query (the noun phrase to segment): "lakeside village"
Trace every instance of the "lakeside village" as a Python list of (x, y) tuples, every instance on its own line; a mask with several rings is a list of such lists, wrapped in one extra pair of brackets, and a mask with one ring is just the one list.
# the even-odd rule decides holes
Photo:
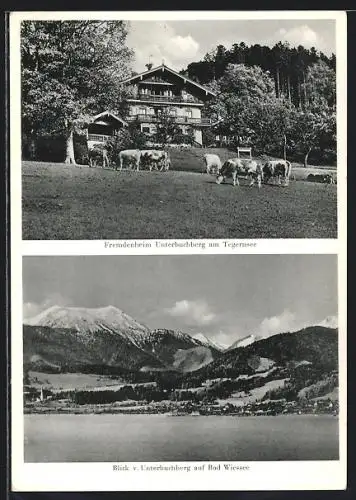
[[(305, 398), (291, 401), (284, 398), (273, 400), (269, 399), (237, 404), (220, 400), (200, 401), (176, 401), (168, 400), (152, 401), (142, 400), (138, 401), (134, 400), (115, 401), (100, 403), (88, 403), (80, 396), (87, 391), (70, 391), (66, 393), (67, 397), (63, 397), (63, 392), (54, 393), (48, 390), (25, 386), (24, 397), (24, 414), (28, 413), (90, 414), (114, 413), (123, 414), (161, 414), (169, 416), (211, 416), (224, 415), (244, 417), (259, 416), (298, 415), (306, 414), (339, 416), (339, 401), (328, 398), (308, 399)], [(116, 391), (89, 391), (97, 394), (110, 392), (114, 395)]]

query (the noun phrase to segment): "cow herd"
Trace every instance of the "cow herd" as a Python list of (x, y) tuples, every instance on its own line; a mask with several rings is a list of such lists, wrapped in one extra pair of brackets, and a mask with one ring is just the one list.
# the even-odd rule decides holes
[(204, 172), (209, 174), (216, 173), (216, 183), (221, 184), (228, 178), (232, 178), (234, 186), (239, 186), (238, 176), (246, 176), (250, 181), (250, 187), (256, 183), (259, 189), (263, 183), (269, 183), (272, 179), (277, 181), (278, 185), (288, 185), (291, 174), (291, 163), (286, 160), (269, 160), (263, 164), (252, 159), (233, 158), (226, 160), (223, 165), (218, 155), (214, 154), (206, 154), (204, 157)]
[[(168, 171), (170, 166), (170, 159), (169, 155), (166, 151), (160, 150), (143, 150), (133, 149), (131, 150), (124, 150), (119, 153), (119, 167), (120, 171), (125, 167), (129, 167), (134, 169), (139, 172), (140, 169), (148, 169), (151, 171), (154, 169), (161, 171)], [(115, 171), (118, 167), (116, 164)]]
[[(223, 164), (217, 154), (208, 153), (203, 156), (203, 172), (212, 175), (216, 175), (216, 183), (221, 184), (225, 182), (227, 178), (231, 178), (234, 186), (239, 186), (239, 176), (245, 177), (250, 181), (249, 186), (257, 184), (258, 188), (261, 188), (262, 183), (267, 184), (273, 181), (279, 185), (288, 186), (291, 175), (292, 166), (290, 162), (286, 160), (269, 160), (265, 162), (257, 161), (252, 159), (234, 158), (227, 159)], [(114, 169), (122, 171), (123, 168), (129, 168), (137, 171), (142, 170), (149, 170), (168, 171), (171, 165), (171, 161), (169, 153), (164, 150), (153, 149), (149, 150), (129, 149), (120, 152), (118, 156), (119, 160)], [(328, 174), (323, 176), (323, 181), (330, 184), (334, 182), (332, 176)]]

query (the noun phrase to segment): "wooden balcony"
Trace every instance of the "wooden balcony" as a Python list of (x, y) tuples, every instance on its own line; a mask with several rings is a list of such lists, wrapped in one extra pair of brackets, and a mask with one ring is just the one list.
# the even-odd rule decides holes
[(188, 96), (176, 95), (167, 96), (152, 94), (147, 94), (139, 93), (135, 96), (136, 95), (132, 95), (128, 100), (128, 102), (133, 101), (140, 101), (157, 103), (161, 103), (166, 102), (170, 103), (172, 102), (186, 104), (184, 103), (199, 104), (203, 105), (203, 102), (199, 100), (192, 96)]
[(88, 141), (97, 142), (105, 142), (112, 138), (113, 136), (101, 134), (88, 134)]
[[(173, 119), (175, 123), (179, 124), (183, 124), (201, 126), (210, 126), (212, 123), (212, 119), (203, 117), (199, 118), (180, 116), (169, 115), (169, 117)], [(161, 121), (160, 116), (147, 114), (137, 114), (135, 115), (131, 115), (126, 118), (127, 121), (130, 122), (137, 120), (142, 123), (157, 123)]]
[(151, 78), (152, 79), (148, 79), (140, 81), (139, 84), (140, 86), (149, 85), (157, 85), (171, 87), (175, 85), (175, 84), (172, 83), (164, 80), (162, 79), (157, 80), (159, 79), (154, 80)]

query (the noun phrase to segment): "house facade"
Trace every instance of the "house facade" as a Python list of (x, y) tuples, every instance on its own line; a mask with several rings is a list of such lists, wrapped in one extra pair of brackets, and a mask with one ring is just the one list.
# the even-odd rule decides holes
[(88, 146), (90, 150), (99, 144), (103, 144), (119, 130), (134, 121), (138, 122), (142, 132), (146, 133), (148, 141), (154, 142), (154, 136), (157, 131), (157, 125), (167, 116), (175, 123), (182, 133), (193, 137), (195, 145), (202, 146), (202, 131), (204, 127), (212, 127), (213, 121), (209, 118), (204, 116), (202, 110), (206, 102), (216, 96), (214, 92), (182, 75), (162, 64), (162, 65), (126, 79), (122, 83), (129, 87), (130, 98), (127, 99), (128, 107), (128, 115), (123, 119), (109, 111), (105, 111), (93, 117), (92, 121), (89, 125), (87, 131)]
[(105, 111), (93, 117), (92, 122), (88, 125), (87, 132), (87, 138), (88, 148), (91, 149), (99, 145), (103, 145), (113, 136), (123, 127), (127, 127), (127, 122), (116, 115), (108, 111)]
[(129, 111), (126, 121), (139, 121), (142, 132), (146, 133), (148, 137), (153, 137), (157, 130), (157, 125), (162, 119), (162, 115), (168, 115), (177, 125), (183, 134), (192, 133), (196, 145), (202, 145), (202, 128), (212, 126), (212, 121), (202, 113), (202, 108), (207, 101), (215, 97), (214, 92), (182, 75), (162, 64), (162, 65), (126, 79), (123, 83), (130, 86)]

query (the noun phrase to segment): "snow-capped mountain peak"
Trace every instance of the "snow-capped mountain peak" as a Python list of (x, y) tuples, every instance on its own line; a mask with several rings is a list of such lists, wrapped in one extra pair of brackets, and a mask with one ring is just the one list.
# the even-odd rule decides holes
[(262, 339), (263, 337), (255, 335), (251, 334), (253, 335), (249, 335), (235, 341), (228, 349), (228, 350), (237, 349), (235, 348), (245, 347), (254, 343)]
[(119, 309), (113, 306), (108, 306), (100, 308), (68, 307), (52, 306), (31, 319), (25, 319), (24, 324), (32, 326), (42, 326), (75, 330), (81, 333), (93, 333), (104, 330), (120, 333), (124, 332), (125, 336), (129, 337), (132, 342), (136, 344), (140, 336), (145, 335), (149, 333), (149, 329), (136, 321), (128, 315)]
[(201, 343), (207, 347), (211, 347), (217, 350), (222, 352), (223, 351), (226, 349), (226, 346), (224, 346), (210, 339), (203, 334), (201, 333), (195, 334), (193, 338), (197, 340)]

